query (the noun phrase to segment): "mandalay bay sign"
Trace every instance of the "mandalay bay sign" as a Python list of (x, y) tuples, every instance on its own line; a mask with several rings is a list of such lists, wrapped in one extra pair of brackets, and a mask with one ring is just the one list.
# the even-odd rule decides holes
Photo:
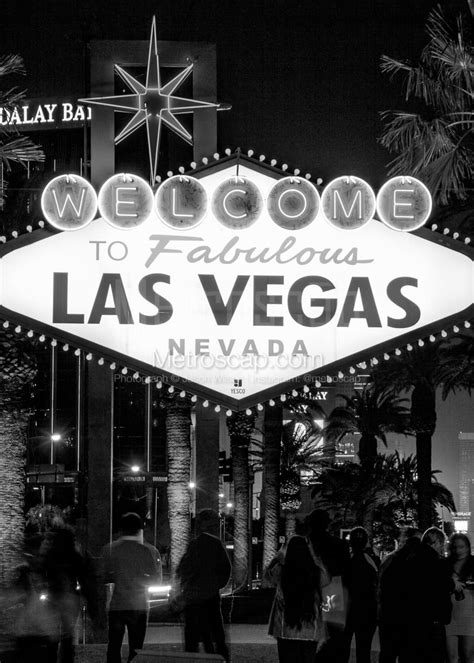
[(375, 195), (368, 184), (356, 177), (340, 177), (320, 192), (305, 178), (293, 177), (251, 159), (232, 155), (186, 175), (170, 177), (155, 190), (134, 174), (114, 175), (96, 192), (89, 183), (76, 175), (60, 175), (45, 187), (41, 204), (50, 228), (5, 244), (1, 261), (1, 314), (60, 340), (117, 363), (117, 369), (127, 368), (234, 408), (247, 407), (306, 384), (322, 382), (326, 376), (421, 338), (473, 315), (473, 266), (470, 247), (422, 228), (431, 212), (431, 199), (424, 185), (412, 178), (389, 179)]

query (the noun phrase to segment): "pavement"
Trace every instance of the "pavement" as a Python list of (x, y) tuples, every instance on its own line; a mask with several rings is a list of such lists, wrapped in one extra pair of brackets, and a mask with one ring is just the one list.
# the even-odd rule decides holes
[[(267, 634), (267, 624), (227, 624), (226, 628), (227, 638), (230, 648), (232, 663), (273, 663), (278, 661), (275, 639)], [(153, 623), (148, 626), (144, 649), (159, 652), (180, 652), (184, 651), (183, 640), (183, 630), (181, 624), (159, 624)], [(94, 645), (76, 645), (76, 663), (105, 663), (106, 644), (96, 644)], [(372, 662), (375, 663), (378, 659), (378, 639), (376, 634), (372, 649)], [(125, 662), (128, 649), (126, 643), (121, 651)], [(351, 663), (355, 661), (355, 651), (352, 647), (351, 654)]]

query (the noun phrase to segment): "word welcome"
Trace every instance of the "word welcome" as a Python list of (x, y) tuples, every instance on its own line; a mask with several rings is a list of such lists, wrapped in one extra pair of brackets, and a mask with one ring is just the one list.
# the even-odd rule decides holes
[(423, 226), (431, 213), (432, 203), (430, 192), (422, 182), (413, 177), (396, 177), (387, 181), (376, 195), (368, 183), (357, 177), (339, 177), (328, 184), (320, 194), (310, 181), (297, 177), (285, 177), (277, 181), (265, 196), (251, 179), (246, 177), (232, 176), (211, 189), (206, 181), (187, 176), (174, 176), (159, 185), (155, 193), (147, 182), (135, 174), (112, 175), (102, 186), (97, 194), (89, 182), (78, 175), (61, 175), (50, 181), (42, 192), (41, 205), (45, 217), (52, 226), (63, 231), (79, 230), (92, 222), (98, 212), (107, 223), (120, 230), (130, 230), (142, 224), (154, 213), (167, 226), (175, 229), (188, 230), (198, 225), (209, 212), (225, 227), (235, 230), (247, 228), (257, 221), (265, 208), (273, 223), (286, 230), (297, 230), (306, 227), (320, 215), (330, 224), (339, 230), (357, 230), (373, 219), (376, 211), (380, 220), (391, 229), (402, 231), (413, 231)]

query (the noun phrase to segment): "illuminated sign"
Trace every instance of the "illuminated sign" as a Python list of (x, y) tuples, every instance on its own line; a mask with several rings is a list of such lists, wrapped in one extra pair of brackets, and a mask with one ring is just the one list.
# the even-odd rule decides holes
[[(120, 366), (137, 369), (157, 382), (164, 381), (228, 406), (245, 407), (307, 383), (337, 382), (339, 368), (424, 334), (454, 316), (472, 316), (473, 270), (469, 248), (443, 237), (443, 244), (427, 240), (434, 235), (430, 231), (398, 232), (378, 220), (363, 218), (375, 205), (369, 189), (358, 180), (331, 188), (336, 218), (325, 218), (324, 199), (308, 181), (279, 176), (274, 170), (241, 158), (236, 178), (236, 157), (195, 172), (195, 177), (177, 176), (163, 183), (154, 194), (136, 175), (115, 175), (97, 192), (78, 176), (63, 176), (47, 185), (43, 197), (44, 216), (67, 232), (43, 233), (41, 241), (7, 243), (1, 261), (1, 314), (72, 344), (88, 348), (95, 361), (104, 354)], [(404, 190), (402, 181), (392, 189), (392, 206), (382, 207), (398, 216), (426, 214), (431, 201), (419, 202), (418, 194)], [(114, 378), (126, 381), (133, 375), (118, 371)], [(365, 220), (359, 227), (351, 222), (359, 216)], [(91, 221), (96, 205), (101, 217)], [(353, 198), (347, 193), (352, 184)]]
[[(102, 186), (97, 197), (93, 188), (84, 178), (74, 175), (61, 175), (50, 181), (43, 191), (41, 203), (44, 215), (51, 225), (60, 230), (76, 230), (84, 227), (92, 221), (98, 209), (102, 218), (115, 228), (129, 230), (147, 221), (153, 212), (154, 204), (158, 216), (169, 228), (190, 229), (199, 224), (207, 213), (208, 197), (206, 190), (199, 180), (183, 175), (172, 177), (159, 186), (155, 196), (150, 186), (141, 178), (135, 175), (124, 173), (110, 177)], [(321, 205), (318, 190), (306, 180), (295, 176), (281, 179), (266, 193), (266, 207), (269, 216), (274, 223), (285, 230), (303, 229), (317, 219), (319, 209), (324, 219), (339, 230), (352, 230), (361, 228), (373, 219), (376, 205), (376, 197), (369, 184), (359, 178), (342, 177), (332, 181), (323, 191)], [(432, 205), (431, 196), (425, 185), (415, 178), (397, 177), (390, 180), (382, 188), (377, 200), (381, 220), (393, 230), (412, 231), (423, 226), (430, 214)], [(234, 175), (220, 182), (212, 192), (210, 204), (213, 217), (228, 229), (238, 230), (248, 228), (258, 220), (264, 208), (264, 198), (256, 183), (247, 177)]]
[(85, 122), (91, 120), (91, 108), (80, 104), (67, 101), (59, 102), (48, 101), (43, 103), (32, 100), (28, 103), (12, 109), (0, 107), (0, 126), (4, 126), (13, 127), (20, 130), (25, 129), (29, 131), (36, 129), (57, 128), (60, 126), (81, 125)]

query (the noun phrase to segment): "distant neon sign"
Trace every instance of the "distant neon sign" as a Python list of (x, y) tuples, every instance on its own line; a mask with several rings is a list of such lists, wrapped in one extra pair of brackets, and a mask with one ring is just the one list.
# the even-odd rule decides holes
[(354, 176), (340, 177), (330, 182), (320, 194), (308, 180), (297, 177), (286, 177), (277, 181), (264, 198), (258, 186), (248, 177), (233, 176), (222, 182), (213, 190), (208, 190), (200, 180), (184, 175), (174, 176), (162, 183), (154, 194), (146, 181), (134, 174), (117, 174), (108, 179), (99, 190), (98, 195), (88, 181), (78, 175), (60, 175), (49, 182), (43, 191), (41, 203), (44, 216), (53, 227), (65, 231), (77, 230), (86, 227), (98, 213), (113, 227), (122, 230), (130, 230), (144, 223), (154, 213), (168, 227), (187, 230), (200, 224), (210, 208), (217, 221), (228, 228), (236, 230), (249, 228), (257, 221), (266, 207), (269, 216), (276, 225), (287, 230), (296, 230), (306, 227), (316, 219), (319, 213), (331, 225), (340, 230), (357, 230), (373, 219), (376, 210), (381, 221), (392, 230), (408, 232), (421, 228), (430, 216), (432, 205), (431, 193), (422, 182), (412, 177), (394, 177), (384, 184), (377, 195), (366, 181)]
[(11, 109), (0, 107), (0, 126), (7, 126), (19, 128), (28, 127), (28, 129), (43, 128), (60, 124), (82, 123), (91, 120), (91, 108), (80, 104), (68, 102), (63, 102), (59, 103), (30, 103)]

